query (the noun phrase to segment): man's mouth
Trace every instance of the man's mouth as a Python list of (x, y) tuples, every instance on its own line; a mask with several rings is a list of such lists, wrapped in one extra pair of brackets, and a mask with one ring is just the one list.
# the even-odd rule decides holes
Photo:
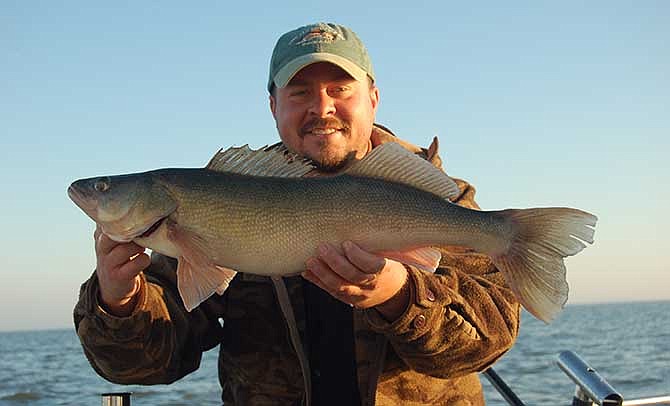
[(321, 119), (313, 119), (308, 122), (302, 127), (300, 132), (303, 137), (310, 135), (318, 137), (325, 137), (337, 133), (347, 133), (349, 128), (347, 124), (341, 120), (334, 118), (323, 118)]
[(342, 130), (335, 128), (313, 128), (309, 130), (308, 129), (307, 134), (309, 134), (319, 136), (324, 136), (333, 134), (337, 132)]

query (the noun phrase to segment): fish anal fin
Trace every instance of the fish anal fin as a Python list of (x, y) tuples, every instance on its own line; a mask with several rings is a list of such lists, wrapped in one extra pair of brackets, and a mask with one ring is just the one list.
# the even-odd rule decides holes
[(387, 142), (375, 148), (362, 159), (351, 164), (344, 172), (348, 175), (362, 177), (373, 178), (407, 185), (436, 195), (446, 200), (452, 200), (461, 194), (455, 181), (428, 161), (407, 150), (397, 143), (393, 142)]
[(413, 266), (433, 274), (439, 265), (441, 257), (441, 253), (438, 249), (430, 247), (421, 248), (405, 251), (384, 251), (378, 252), (378, 254), (390, 259), (392, 259), (407, 265)]

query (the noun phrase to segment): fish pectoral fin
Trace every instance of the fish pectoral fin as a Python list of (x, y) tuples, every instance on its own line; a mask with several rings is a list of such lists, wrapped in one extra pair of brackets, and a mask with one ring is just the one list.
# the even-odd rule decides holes
[(382, 251), (377, 253), (387, 258), (392, 259), (407, 265), (414, 266), (422, 270), (432, 273), (434, 273), (439, 265), (441, 258), (441, 254), (438, 249), (430, 247), (421, 248), (405, 251)]
[(206, 241), (200, 236), (171, 221), (168, 225), (168, 237), (180, 250), (182, 254), (178, 259), (177, 280), (177, 287), (185, 307), (189, 312), (211, 296), (215, 292), (222, 295), (238, 271), (215, 264), (207, 253), (211, 252)]
[(221, 295), (227, 288), (237, 272), (234, 270), (212, 264), (208, 266), (194, 265), (183, 257), (178, 258), (177, 281), (177, 286), (184, 305), (189, 312), (207, 299), (215, 292)]

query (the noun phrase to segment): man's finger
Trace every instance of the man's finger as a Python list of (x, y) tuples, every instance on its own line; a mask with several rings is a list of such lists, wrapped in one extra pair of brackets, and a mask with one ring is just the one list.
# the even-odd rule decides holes
[(105, 255), (111, 252), (116, 246), (120, 244), (119, 242), (113, 240), (108, 236), (102, 232), (99, 232), (96, 239), (96, 250), (101, 254)]
[(314, 273), (314, 272), (308, 269), (302, 273), (303, 278), (304, 278), (310, 282), (317, 286), (323, 290), (329, 293), (331, 293), (327, 287), (323, 283)]
[(348, 282), (332, 270), (329, 265), (319, 258), (312, 258), (307, 261), (307, 269), (323, 283), (331, 293), (336, 291), (341, 286), (348, 283)]
[[(310, 270), (307, 270), (301, 274), (304, 278), (340, 301), (353, 307), (365, 299), (364, 295), (354, 285), (340, 285), (340, 288), (335, 289), (323, 282), (316, 273)], [(358, 292), (357, 294), (354, 290)]]
[(145, 253), (139, 253), (131, 259), (121, 265), (119, 269), (119, 277), (129, 279), (133, 278), (142, 272), (146, 268), (150, 265), (151, 260), (149, 256)]
[(134, 243), (128, 243), (126, 244), (119, 244), (114, 247), (109, 253), (106, 257), (106, 265), (111, 268), (114, 268), (122, 265), (129, 261), (131, 257), (135, 257), (139, 254), (143, 253), (145, 249), (142, 247)]
[(319, 280), (318, 286), (325, 290), (333, 296), (347, 303), (350, 303), (360, 295), (361, 289), (357, 286), (348, 281), (343, 278), (319, 259), (313, 259), (308, 260), (308, 271)]
[(363, 272), (350, 262), (346, 256), (328, 244), (325, 244), (319, 247), (319, 259), (323, 261), (327, 266), (345, 280), (355, 284), (363, 284), (371, 281), (370, 275)]
[(363, 272), (369, 274), (376, 274), (383, 270), (386, 264), (386, 259), (383, 257), (365, 251), (351, 241), (345, 241), (342, 245), (346, 258), (355, 266)]

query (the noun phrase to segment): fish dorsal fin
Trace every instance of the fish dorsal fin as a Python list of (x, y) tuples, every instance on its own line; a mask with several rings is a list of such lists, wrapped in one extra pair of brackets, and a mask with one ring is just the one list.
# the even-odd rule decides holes
[(445, 199), (452, 200), (460, 194), (457, 184), (446, 174), (426, 160), (403, 148), (400, 144), (393, 142), (387, 142), (375, 148), (361, 160), (354, 163), (344, 172), (348, 175), (372, 178), (408, 185), (437, 195)]
[(206, 169), (219, 172), (224, 172), (255, 176), (282, 177), (301, 177), (315, 168), (310, 161), (290, 152), (281, 144), (262, 147), (257, 150), (251, 150), (247, 144), (241, 147), (232, 147), (226, 150), (221, 149), (215, 154), (207, 165)]

